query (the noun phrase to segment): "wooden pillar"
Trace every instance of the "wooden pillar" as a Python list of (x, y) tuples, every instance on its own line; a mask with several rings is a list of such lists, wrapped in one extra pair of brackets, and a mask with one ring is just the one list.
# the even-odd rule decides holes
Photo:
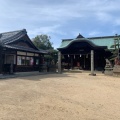
[(86, 59), (86, 55), (84, 55), (84, 68), (84, 70), (86, 65), (85, 64), (86, 64), (85, 59)]
[(0, 75), (3, 71), (3, 60), (2, 53), (3, 49), (1, 45), (0, 48)]
[(73, 69), (73, 59), (71, 55), (71, 69)]
[(62, 71), (61, 68), (61, 52), (59, 50), (58, 55), (58, 72), (60, 75)]
[(89, 75), (96, 76), (96, 74), (94, 72), (94, 50), (91, 50), (91, 74)]

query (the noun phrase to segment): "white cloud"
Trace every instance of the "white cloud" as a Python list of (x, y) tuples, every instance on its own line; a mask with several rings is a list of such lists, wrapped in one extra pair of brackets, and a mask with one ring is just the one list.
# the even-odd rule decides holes
[(114, 22), (116, 23), (114, 23), (116, 27), (117, 26), (120, 26), (120, 18), (117, 18), (117, 20), (116, 18)]
[(100, 32), (96, 31), (92, 31), (87, 35), (91, 36), (95, 36), (100, 34)]
[(47, 35), (52, 34), (50, 35), (55, 34), (64, 35), (66, 34), (58, 29), (61, 27), (58, 23), (58, 25), (48, 26), (41, 27), (39, 28), (35, 28), (31, 30), (28, 30), (28, 34), (30, 34), (32, 36), (40, 35), (41, 34), (49, 34)]
[[(90, 36), (100, 35), (104, 29), (98, 24), (103, 23), (104, 23), (104, 27), (108, 27), (107, 25), (111, 26), (114, 25), (115, 27), (120, 26), (120, 22), (119, 13), (120, 13), (119, 0), (67, 0), (63, 0), (59, 1), (53, 0), (43, 0), (45, 1), (39, 0), (23, 0), (25, 1), (19, 0), (1, 0), (0, 3), (0, 12), (1, 10), (0, 19), (0, 32), (1, 32), (26, 28), (30, 36), (35, 36), (39, 34), (49, 34), (53, 36), (61, 40), (60, 38), (61, 36), (71, 38), (76, 37), (79, 33), (84, 34), (82, 33), (86, 33), (85, 38), (89, 33), (89, 37)], [(97, 27), (101, 27), (101, 30), (99, 29), (100, 32), (96, 31), (89, 31), (92, 29), (93, 30)], [(66, 34), (70, 33), (70, 35)], [(72, 26), (73, 28), (70, 27)], [(111, 32), (113, 31), (112, 29)]]
[(118, 31), (117, 30), (113, 30), (112, 33), (112, 35), (118, 34)]
[[(71, 31), (72, 36), (75, 38), (80, 34), (83, 36), (83, 34), (82, 30), (78, 29), (80, 30), (77, 30)], [(85, 36), (84, 35), (84, 37), (85, 37)]]
[(96, 12), (97, 18), (98, 20), (102, 22), (109, 22), (107, 21), (112, 22), (113, 21), (113, 17), (108, 13), (102, 12), (98, 12), (97, 14)]
[[(54, 3), (52, 4), (48, 4), (47, 5), (47, 1), (50, 2), (49, 0), (44, 0), (46, 4), (40, 4), (40, 2), (35, 2), (37, 1), (32, 2), (30, 0), (25, 0), (25, 2), (21, 2), (20, 0), (11, 2), (8, 0), (1, 1), (3, 1), (1, 5), (0, 6), (0, 11), (3, 11), (0, 15), (5, 21), (7, 20), (11, 20), (11, 19), (15, 21), (21, 19), (27, 22), (27, 21), (38, 22), (50, 21), (51, 22), (58, 22), (63, 23), (72, 19), (89, 18), (89, 16), (93, 16), (92, 17), (97, 19), (97, 18), (101, 21), (107, 21), (113, 18), (114, 15), (111, 15), (110, 12), (113, 11), (120, 10), (117, 0), (113, 1), (101, 0), (90, 0), (92, 1), (84, 0), (75, 0), (77, 1), (69, 0), (65, 1), (64, 4), (61, 0), (61, 4), (59, 1), (59, 4), (54, 4), (55, 1), (51, 1)], [(29, 1), (31, 2), (29, 3)], [(5, 9), (6, 8), (8, 9)]]

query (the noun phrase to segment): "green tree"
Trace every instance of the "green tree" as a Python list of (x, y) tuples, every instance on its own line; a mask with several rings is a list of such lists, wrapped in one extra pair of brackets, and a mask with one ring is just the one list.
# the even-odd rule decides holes
[(111, 51), (112, 54), (110, 58), (109, 59), (113, 64), (114, 66), (114, 62), (116, 58), (120, 59), (120, 35), (118, 35), (116, 34), (114, 38), (114, 44), (110, 47), (112, 48)]
[(48, 55), (45, 55), (45, 61), (49, 61), (50, 64), (56, 64), (58, 59), (58, 54), (57, 56), (58, 52), (58, 51), (54, 49), (52, 50), (48, 50)]
[(54, 44), (51, 42), (50, 41), (51, 37), (47, 35), (43, 34), (40, 35), (37, 35), (34, 39), (33, 37), (33, 42), (36, 47), (40, 49), (46, 50), (53, 49), (52, 45)]
[(57, 53), (58, 51), (54, 49), (52, 45), (54, 44), (51, 42), (50, 41), (51, 37), (47, 35), (43, 34), (41, 35), (37, 35), (34, 39), (33, 37), (33, 42), (35, 46), (39, 49), (42, 49), (47, 51), (48, 53), (49, 54), (45, 55), (44, 56), (45, 61), (49, 63), (50, 64), (54, 63), (55, 65), (57, 61)]

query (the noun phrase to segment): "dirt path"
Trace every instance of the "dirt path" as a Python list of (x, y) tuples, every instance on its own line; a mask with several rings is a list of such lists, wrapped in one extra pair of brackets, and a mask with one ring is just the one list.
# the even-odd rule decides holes
[(97, 76), (89, 76), (88, 73), (66, 73), (60, 75), (56, 74), (46, 75), (42, 75), (30, 77), (26, 77), (14, 79), (0, 80), (0, 120), (120, 120), (120, 78), (105, 76), (102, 74), (97, 74)]

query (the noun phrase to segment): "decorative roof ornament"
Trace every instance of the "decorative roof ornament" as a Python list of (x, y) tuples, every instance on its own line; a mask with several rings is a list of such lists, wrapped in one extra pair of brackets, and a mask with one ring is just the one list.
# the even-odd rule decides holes
[(84, 38), (80, 33), (79, 34), (76, 38), (76, 39), (79, 38)]

